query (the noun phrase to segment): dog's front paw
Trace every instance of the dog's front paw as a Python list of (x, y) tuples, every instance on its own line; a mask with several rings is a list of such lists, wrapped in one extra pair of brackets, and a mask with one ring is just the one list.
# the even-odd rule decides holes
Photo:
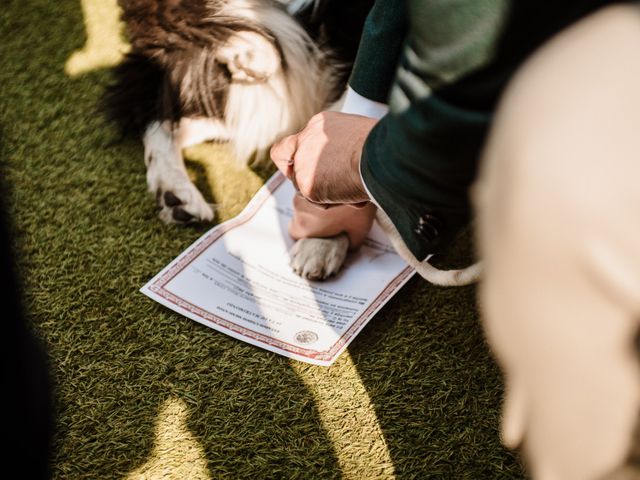
[(189, 184), (191, 188), (182, 188), (170, 190), (164, 190), (161, 188), (156, 189), (156, 204), (160, 208), (159, 217), (164, 223), (171, 224), (179, 224), (209, 222), (213, 221), (214, 215), (212, 205), (206, 202), (198, 190), (191, 184)]
[(154, 122), (149, 125), (143, 139), (145, 146), (144, 160), (147, 168), (146, 177), (148, 190), (156, 196), (156, 203), (160, 209), (159, 218), (166, 223), (174, 223), (211, 222), (214, 217), (212, 206), (207, 202), (189, 178), (183, 162), (182, 154), (176, 140), (180, 135), (170, 130), (169, 126)]
[(147, 171), (147, 180), (149, 191), (155, 194), (157, 206), (160, 208), (159, 217), (165, 224), (181, 224), (201, 222), (211, 222), (214, 217), (212, 205), (208, 203), (182, 170), (169, 168), (165, 166), (151, 164)]
[(263, 36), (255, 32), (241, 31), (232, 36), (226, 45), (220, 48), (216, 55), (218, 62), (226, 65), (234, 81), (249, 83), (264, 81), (276, 72), (280, 65), (280, 57), (274, 45)]
[(302, 277), (311, 280), (323, 280), (338, 273), (345, 261), (349, 245), (348, 236), (343, 233), (334, 237), (328, 238), (307, 238), (298, 240), (294, 245), (290, 251), (291, 259), (291, 266), (296, 273)]

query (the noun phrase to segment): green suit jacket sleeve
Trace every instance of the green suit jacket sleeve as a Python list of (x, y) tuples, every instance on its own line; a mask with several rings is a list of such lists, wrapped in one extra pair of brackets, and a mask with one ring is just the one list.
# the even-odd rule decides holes
[[(365, 186), (375, 201), (392, 219), (412, 253), (420, 260), (444, 246), (469, 217), (469, 204), (467, 190), (475, 175), (476, 160), (490, 121), (490, 111), (456, 98), (447, 91), (460, 80), (485, 66), (491, 58), (505, 15), (506, 0), (461, 0), (451, 9), (451, 2), (441, 1), (425, 2), (415, 1), (406, 3), (404, 14), (408, 16), (408, 34), (402, 39), (400, 61), (393, 62), (396, 67), (389, 100), (391, 111), (372, 131), (365, 145), (361, 162), (361, 171)], [(375, 44), (361, 45), (366, 50), (378, 50)], [(396, 6), (396, 13), (402, 10)]]
[[(527, 56), (554, 33), (612, 0), (570, 0), (550, 3), (537, 0), (408, 0), (405, 5), (407, 20), (407, 34), (401, 42), (400, 60), (392, 63), (397, 66), (389, 97), (390, 113), (377, 124), (365, 142), (360, 168), (365, 187), (375, 201), (390, 217), (410, 250), (420, 260), (444, 247), (470, 217), (469, 187), (475, 177), (479, 157), (496, 103), (508, 80)], [(365, 31), (358, 58), (371, 58), (385, 49), (368, 38)], [(400, 30), (388, 26), (377, 30), (386, 33)], [(352, 77), (362, 81), (357, 71)], [(401, 22), (388, 16), (398, 26)], [(396, 13), (403, 11), (396, 5)]]
[(364, 26), (359, 48), (349, 81), (349, 86), (359, 94), (369, 99), (383, 103), (387, 103), (390, 89), (394, 79), (398, 62), (407, 33), (408, 24), (407, 19), (406, 4), (405, 0), (376, 0), (366, 19)]

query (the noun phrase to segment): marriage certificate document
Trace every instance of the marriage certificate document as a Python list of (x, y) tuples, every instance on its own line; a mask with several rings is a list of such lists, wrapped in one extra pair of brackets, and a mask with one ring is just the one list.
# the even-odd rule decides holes
[(259, 190), (240, 215), (211, 229), (146, 284), (140, 291), (165, 306), (201, 324), (250, 344), (297, 360), (323, 366), (330, 366), (380, 308), (410, 279), (414, 272), (395, 251), (379, 226), (375, 223), (363, 246), (356, 253), (350, 253), (342, 270), (335, 276), (323, 281), (305, 280), (292, 271), (289, 251), (295, 242), (286, 231), (293, 214), (292, 201), (295, 192), (291, 183), (278, 172)]

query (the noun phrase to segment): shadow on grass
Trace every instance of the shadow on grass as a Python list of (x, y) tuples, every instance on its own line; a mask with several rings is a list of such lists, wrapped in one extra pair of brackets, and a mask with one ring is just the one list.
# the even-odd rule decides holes
[[(430, 325), (415, 325), (421, 319), (394, 302), (388, 308), (405, 317), (399, 319), (397, 328), (377, 335), (380, 344), (366, 347), (368, 332), (353, 348), (360, 374), (370, 394), (382, 430), (389, 445), (398, 478), (415, 478), (424, 474), (436, 478), (518, 478), (521, 474), (513, 457), (500, 447), (498, 439), (498, 417), (500, 398), (500, 386), (496, 373), (487, 365), (487, 359), (476, 351), (473, 326), (461, 319), (457, 319), (459, 329), (441, 323), (441, 319), (451, 320), (452, 308), (441, 305), (439, 299), (424, 303), (428, 310), (422, 319)], [(431, 290), (412, 282), (405, 291), (407, 295), (434, 295)], [(386, 354), (386, 362), (373, 362), (368, 359), (381, 351)], [(380, 326), (372, 324), (373, 333)], [(367, 348), (366, 356), (360, 349)]]
[[(390, 449), (397, 478), (515, 479), (525, 476), (518, 459), (502, 447), (499, 440), (499, 423), (503, 381), (485, 342), (476, 306), (476, 286), (456, 288), (434, 287), (417, 276), (409, 282), (400, 293), (389, 302), (349, 348), (374, 405), (380, 425)], [(433, 260), (441, 268), (458, 268), (470, 264), (474, 258), (470, 232), (464, 232), (448, 254)]]

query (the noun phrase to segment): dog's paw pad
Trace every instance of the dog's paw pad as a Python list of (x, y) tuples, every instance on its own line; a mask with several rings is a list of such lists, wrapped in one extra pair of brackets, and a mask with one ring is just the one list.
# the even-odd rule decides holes
[(214, 215), (212, 205), (207, 203), (195, 187), (189, 184), (189, 187), (174, 191), (170, 190), (164, 191), (160, 189), (156, 192), (156, 201), (159, 208), (160, 208), (159, 217), (164, 223), (171, 224), (182, 224), (213, 221)]
[(291, 266), (295, 273), (306, 279), (313, 280), (323, 280), (338, 273), (344, 264), (349, 246), (348, 238), (346, 234), (341, 234), (337, 236), (329, 238), (308, 238), (298, 240), (291, 250)]
[(172, 216), (175, 221), (179, 223), (187, 223), (191, 222), (195, 218), (193, 215), (179, 207), (175, 207), (172, 212)]
[(163, 198), (164, 200), (164, 204), (169, 207), (175, 207), (182, 204), (182, 200), (179, 199), (174, 193), (170, 191), (166, 191)]

